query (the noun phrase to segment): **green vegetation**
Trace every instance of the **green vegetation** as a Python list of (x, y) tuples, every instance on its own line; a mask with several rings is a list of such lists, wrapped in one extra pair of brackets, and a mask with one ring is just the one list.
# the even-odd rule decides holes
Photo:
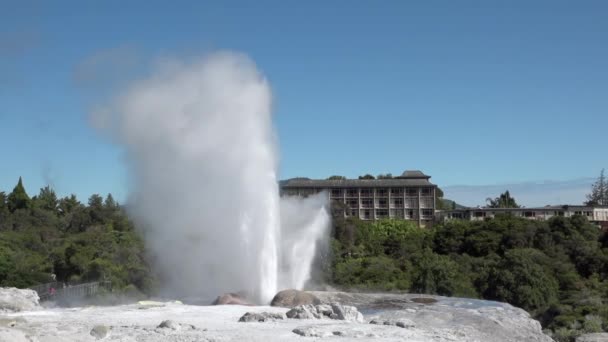
[(592, 190), (587, 196), (587, 200), (586, 205), (608, 205), (608, 180), (607, 182), (604, 174), (605, 170), (602, 168), (600, 175), (596, 181), (592, 186)]
[(141, 238), (137, 233), (123, 210), (109, 194), (105, 199), (98, 195), (91, 196), (88, 201), (88, 205), (82, 205), (74, 195), (59, 199), (50, 187), (42, 188), (37, 196), (30, 198), (27, 194), (20, 178), (18, 184), (10, 194), (0, 193), (0, 286), (28, 287), (37, 284), (53, 281), (53, 274), (59, 282), (74, 282), (110, 280), (115, 290), (136, 290), (147, 293), (152, 290), (154, 282), (148, 265), (145, 259), (144, 246)]
[(520, 206), (516, 203), (515, 199), (511, 196), (508, 190), (504, 193), (503, 193), (498, 197), (494, 199), (488, 198), (486, 200), (487, 204), (488, 202), (488, 207), (493, 208), (519, 208)]
[(554, 338), (560, 341), (573, 341), (574, 337), (584, 332), (608, 331), (608, 236), (580, 215), (571, 218), (555, 217), (548, 221), (533, 221), (506, 215), (480, 222), (453, 221), (435, 226), (431, 229), (418, 228), (412, 222), (391, 220), (367, 222), (335, 215), (332, 236), (332, 261), (325, 271), (326, 280), (338, 287), (363, 291), (390, 290), (478, 298), (508, 302), (528, 311), (546, 327), (554, 332)]

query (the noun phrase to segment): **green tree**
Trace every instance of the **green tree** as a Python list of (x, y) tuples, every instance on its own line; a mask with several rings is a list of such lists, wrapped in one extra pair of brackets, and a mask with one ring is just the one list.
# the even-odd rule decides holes
[(458, 264), (457, 264), (447, 256), (435, 254), (432, 250), (427, 248), (421, 253), (415, 256), (412, 262), (416, 266), (413, 271), (412, 280), (411, 291), (419, 293), (424, 293), (444, 295), (448, 296), (457, 295), (470, 295), (475, 293), (471, 281), (463, 275)]
[(602, 169), (600, 175), (596, 181), (592, 186), (591, 193), (587, 194), (587, 200), (586, 205), (594, 206), (595, 205), (608, 205), (608, 183), (606, 180), (604, 173), (605, 169)]
[(35, 201), (38, 207), (45, 210), (56, 212), (58, 208), (58, 200), (55, 191), (47, 185), (46, 187), (40, 189), (40, 192)]
[(82, 205), (74, 194), (72, 194), (68, 197), (65, 197), (60, 200), (58, 205), (59, 211), (60, 214), (65, 216), (66, 215), (70, 214), (76, 209), (82, 206)]
[(333, 175), (329, 177), (328, 176), (327, 180), (345, 180), (348, 179), (344, 176), (337, 175)]
[(374, 176), (370, 174), (365, 174), (367, 175), (359, 176), (358, 179), (362, 179), (371, 180), (376, 178)]
[(532, 249), (514, 249), (506, 252), (503, 259), (499, 263), (490, 273), (488, 279), (488, 287), (484, 294), (485, 298), (508, 302), (514, 305), (535, 313), (542, 312), (557, 301), (559, 288), (557, 280), (553, 275), (550, 269), (545, 266), (551, 261), (542, 252)]
[(22, 178), (20, 176), (18, 183), (13, 190), (8, 196), (7, 201), (8, 208), (10, 212), (14, 212), (16, 210), (21, 209), (25, 209), (29, 208), (31, 200), (30, 199), (26, 192), (22, 182)]
[(394, 176), (390, 173), (385, 173), (387, 174), (380, 174), (375, 178), (380, 179), (392, 179), (393, 177)]
[(486, 200), (487, 204), (488, 202), (488, 207), (493, 208), (519, 208), (520, 206), (516, 203), (515, 199), (511, 196), (508, 190), (504, 193), (503, 193), (498, 197), (494, 199), (488, 198)]

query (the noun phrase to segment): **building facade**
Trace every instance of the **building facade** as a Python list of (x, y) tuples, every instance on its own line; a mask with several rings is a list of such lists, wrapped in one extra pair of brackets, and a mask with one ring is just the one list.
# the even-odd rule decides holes
[(437, 214), (440, 220), (444, 220), (461, 219), (474, 221), (481, 220), (488, 218), (493, 218), (497, 215), (507, 213), (511, 215), (533, 220), (547, 220), (555, 216), (570, 217), (576, 215), (581, 215), (587, 218), (591, 222), (598, 224), (603, 228), (608, 228), (608, 207), (604, 206), (561, 205), (559, 206), (531, 207), (532, 208), (490, 208), (486, 207), (468, 208), (438, 212)]
[(281, 196), (306, 196), (322, 192), (326, 192), (333, 205), (344, 208), (344, 217), (356, 217), (363, 220), (376, 220), (388, 218), (415, 221), (420, 226), (430, 226), (435, 219), (436, 197), (437, 186), (429, 181), (430, 177), (419, 170), (407, 170), (400, 176), (387, 179), (353, 179), (331, 180), (316, 180), (305, 178), (295, 178), (281, 182)]

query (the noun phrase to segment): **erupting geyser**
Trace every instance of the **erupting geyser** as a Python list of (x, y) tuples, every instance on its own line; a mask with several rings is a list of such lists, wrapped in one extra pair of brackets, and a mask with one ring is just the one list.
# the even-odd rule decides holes
[(277, 179), (277, 154), (271, 114), (271, 92), (267, 83), (246, 56), (230, 53), (218, 53), (190, 64), (172, 62), (164, 63), (151, 77), (134, 83), (108, 107), (94, 113), (95, 122), (112, 135), (126, 150), (132, 185), (130, 201), (131, 212), (142, 228), (148, 246), (163, 277), (164, 288), (173, 295), (211, 298), (225, 292), (246, 290), (259, 303), (267, 303), (280, 288), (301, 288), (309, 278), (316, 246), (327, 232), (329, 218), (325, 208), (325, 197), (318, 196), (303, 200), (280, 200)]

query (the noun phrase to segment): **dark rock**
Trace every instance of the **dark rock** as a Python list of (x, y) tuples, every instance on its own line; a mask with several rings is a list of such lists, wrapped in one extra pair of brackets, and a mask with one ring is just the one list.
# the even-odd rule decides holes
[(301, 305), (318, 305), (322, 302), (314, 295), (310, 293), (303, 291), (293, 289), (289, 289), (278, 292), (274, 297), (271, 302), (271, 306), (275, 306), (291, 308)]
[(215, 301), (211, 304), (214, 305), (241, 305), (252, 306), (253, 304), (244, 297), (246, 296), (236, 293), (228, 293), (217, 297)]
[(281, 313), (261, 312), (262, 313), (246, 312), (239, 320), (239, 322), (263, 322), (270, 321), (281, 320), (286, 319), (285, 314)]
[(173, 330), (178, 330), (180, 327), (180, 325), (170, 320), (165, 320), (159, 324), (157, 328), (165, 328)]
[(320, 331), (313, 327), (303, 327), (299, 328), (295, 328), (292, 332), (301, 336), (308, 337), (326, 337), (333, 336), (333, 332)]

